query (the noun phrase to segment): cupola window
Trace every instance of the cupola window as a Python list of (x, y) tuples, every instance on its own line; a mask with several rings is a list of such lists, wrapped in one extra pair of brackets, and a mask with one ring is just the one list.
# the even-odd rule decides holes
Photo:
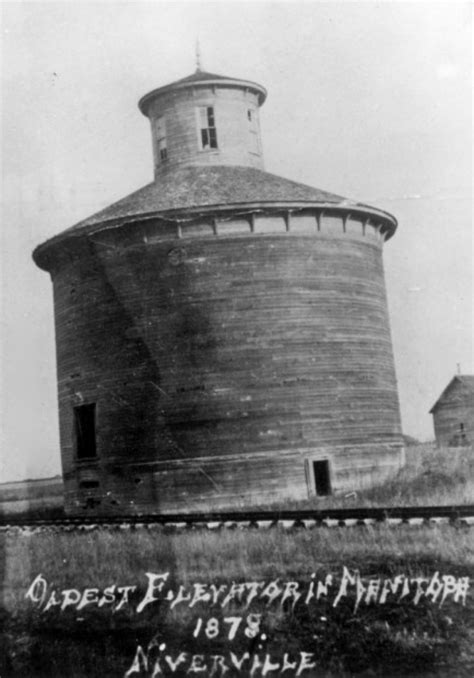
[(217, 135), (215, 123), (214, 107), (200, 107), (198, 111), (199, 117), (200, 142), (202, 150), (216, 149), (218, 148), (217, 141)]
[(250, 137), (250, 152), (256, 154), (260, 154), (259, 141), (257, 124), (255, 112), (253, 109), (247, 109), (247, 116), (248, 126)]
[(162, 116), (156, 119), (156, 131), (157, 153), (157, 158), (159, 163), (166, 161), (168, 157), (167, 149), (166, 128), (164, 116)]

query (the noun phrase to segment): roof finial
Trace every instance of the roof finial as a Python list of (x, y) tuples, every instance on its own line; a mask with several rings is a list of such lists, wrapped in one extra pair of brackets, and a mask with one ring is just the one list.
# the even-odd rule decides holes
[(201, 55), (200, 48), (199, 37), (197, 37), (196, 42), (196, 72), (200, 72), (201, 70)]
[(457, 374), (460, 375), (461, 373), (461, 367), (460, 363), (457, 363)]

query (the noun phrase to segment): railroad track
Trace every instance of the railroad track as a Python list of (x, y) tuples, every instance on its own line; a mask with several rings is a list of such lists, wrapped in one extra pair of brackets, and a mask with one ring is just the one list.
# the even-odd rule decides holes
[(382, 523), (390, 525), (453, 524), (468, 526), (474, 525), (474, 505), (461, 505), (457, 506), (364, 508), (338, 509), (225, 512), (132, 515), (122, 516), (91, 515), (45, 519), (34, 519), (23, 516), (0, 517), (0, 531), (22, 531), (30, 533), (40, 531), (89, 531), (97, 529), (140, 529), (163, 528), (167, 530), (206, 529), (210, 530), (239, 528), (246, 529), (265, 529), (275, 527), (287, 529), (342, 526), (368, 525)]

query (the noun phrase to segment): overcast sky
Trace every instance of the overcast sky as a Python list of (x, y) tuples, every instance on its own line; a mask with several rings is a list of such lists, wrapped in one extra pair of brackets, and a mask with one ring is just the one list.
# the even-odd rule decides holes
[(152, 180), (152, 156), (148, 123), (135, 104), (145, 92), (194, 72), (194, 43), (199, 35), (204, 70), (259, 82), (270, 91), (261, 115), (266, 170), (388, 210), (399, 219), (399, 230), (386, 246), (384, 256), (391, 324), (404, 431), (423, 440), (434, 437), (429, 410), (460, 364), (463, 372), (473, 372), (473, 248), (471, 224), (471, 4), (467, 2), (217, 2), (3, 2), (2, 104), (3, 215), (2, 224), (3, 295), (2, 330), (3, 347), (2, 402), (3, 434), (1, 480), (54, 475), (60, 471), (56, 392), (52, 292), (49, 276), (34, 266), (30, 252), (42, 241)]

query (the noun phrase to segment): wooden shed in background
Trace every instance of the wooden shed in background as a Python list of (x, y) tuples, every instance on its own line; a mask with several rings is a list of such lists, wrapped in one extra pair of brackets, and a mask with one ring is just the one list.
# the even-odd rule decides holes
[(440, 446), (464, 446), (471, 445), (474, 441), (474, 375), (459, 375), (453, 377), (429, 412), (433, 415), (436, 442)]

